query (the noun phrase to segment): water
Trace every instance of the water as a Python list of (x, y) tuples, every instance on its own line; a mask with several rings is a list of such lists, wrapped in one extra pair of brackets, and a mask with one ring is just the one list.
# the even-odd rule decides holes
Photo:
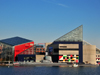
[(100, 75), (100, 67), (46, 67), (40, 66), (42, 67), (35, 67), (29, 66), (27, 67), (0, 67), (0, 75)]

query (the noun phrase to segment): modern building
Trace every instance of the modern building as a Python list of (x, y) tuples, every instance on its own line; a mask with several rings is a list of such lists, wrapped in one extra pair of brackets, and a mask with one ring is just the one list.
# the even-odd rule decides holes
[(34, 48), (36, 55), (35, 53), (36, 57), (36, 62), (40, 62), (44, 59), (45, 55), (45, 48), (43, 44), (37, 44), (33, 46), (35, 47)]
[(82, 62), (87, 63), (96, 64), (96, 46), (94, 45), (85, 45), (83, 42), (83, 25), (80, 26), (66, 34), (55, 40), (51, 43), (46, 43), (45, 46), (46, 44), (46, 49), (48, 53), (48, 55), (52, 57), (52, 61), (55, 62), (60, 62), (75, 63), (84, 63)]
[(98, 48), (96, 48), (96, 61), (99, 65), (100, 63), (100, 49)]
[(96, 48), (96, 46), (95, 45), (91, 45), (91, 44), (83, 40), (83, 25), (80, 26), (64, 35), (60, 37), (52, 42), (48, 43), (45, 43), (45, 46), (38, 44), (39, 45), (34, 45), (34, 41), (19, 37), (14, 37), (1, 40), (0, 41), (0, 61), (7, 62), (7, 61), (14, 62), (18, 61), (31, 62), (41, 62), (43, 60), (47, 62), (46, 60), (47, 60), (51, 62), (62, 63), (83, 63), (90, 64), (88, 63), (93, 64), (100, 63), (100, 49)]
[(0, 44), (2, 47), (2, 51), (1, 55), (2, 61), (6, 62), (7, 61), (12, 61), (10, 62), (19, 61), (30, 61), (28, 62), (33, 61), (35, 61), (35, 57), (34, 46), (34, 41), (19, 37), (11, 37), (13, 38), (9, 38), (1, 40), (0, 39)]

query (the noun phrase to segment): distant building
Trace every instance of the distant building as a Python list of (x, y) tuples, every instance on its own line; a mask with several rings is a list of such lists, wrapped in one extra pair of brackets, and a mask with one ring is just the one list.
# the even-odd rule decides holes
[(1, 55), (2, 51), (2, 45), (0, 45), (0, 61), (2, 61)]
[(35, 47), (34, 48), (36, 55), (35, 53), (36, 57), (36, 62), (40, 62), (44, 59), (45, 53), (45, 48), (43, 44), (37, 44), (33, 46)]
[(34, 45), (35, 50), (36, 54), (41, 53), (45, 53), (45, 47), (42, 45), (36, 44), (38, 45)]
[(3, 52), (1, 54), (2, 61), (6, 61), (4, 62), (9, 61), (13, 61), (11, 62), (18, 61), (35, 61), (35, 57), (34, 46), (34, 41), (26, 39), (19, 37), (14, 37), (12, 38), (11, 38), (0, 40), (0, 45), (2, 45), (2, 50)]
[(96, 48), (96, 61), (99, 65), (100, 63), (100, 49)]
[(2, 52), (2, 45), (0, 45), (0, 55)]

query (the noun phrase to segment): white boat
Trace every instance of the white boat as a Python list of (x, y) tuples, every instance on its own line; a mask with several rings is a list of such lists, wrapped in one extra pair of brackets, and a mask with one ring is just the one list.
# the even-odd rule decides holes
[(18, 64), (19, 66), (19, 62), (14, 62), (13, 65), (17, 66)]
[(73, 67), (78, 67), (78, 64), (73, 64)]

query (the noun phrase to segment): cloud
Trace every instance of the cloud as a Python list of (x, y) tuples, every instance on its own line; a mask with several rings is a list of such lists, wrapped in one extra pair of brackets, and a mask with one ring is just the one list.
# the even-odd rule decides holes
[(51, 3), (57, 5), (64, 7), (67, 7), (68, 9), (68, 6), (64, 4), (58, 3), (57, 4), (56, 0), (41, 0), (48, 3)]
[(56, 4), (64, 7), (69, 7), (66, 5), (57, 3), (59, 4)]

